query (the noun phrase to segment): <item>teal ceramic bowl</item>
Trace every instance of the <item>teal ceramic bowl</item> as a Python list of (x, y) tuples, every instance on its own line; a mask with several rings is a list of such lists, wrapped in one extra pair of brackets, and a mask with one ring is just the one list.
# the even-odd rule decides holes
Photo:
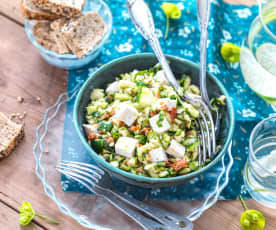
[[(122, 170), (111, 165), (98, 155), (89, 145), (82, 125), (86, 123), (85, 118), (86, 107), (89, 103), (91, 91), (95, 88), (105, 88), (107, 84), (114, 81), (116, 76), (120, 75), (122, 73), (130, 72), (135, 69), (142, 70), (150, 68), (157, 63), (157, 60), (153, 54), (147, 53), (142, 53), (128, 56), (117, 59), (108, 63), (103, 66), (89, 77), (80, 90), (76, 99), (74, 107), (74, 121), (75, 127), (83, 145), (84, 145), (88, 152), (98, 165), (113, 176), (121, 180), (131, 184), (149, 188), (158, 187), (164, 187), (179, 184), (191, 179), (201, 174), (212, 167), (217, 164), (225, 153), (231, 141), (234, 129), (234, 112), (230, 97), (224, 87), (217, 78), (210, 74), (207, 77), (207, 85), (210, 99), (221, 95), (226, 95), (226, 106), (221, 110), (222, 116), (218, 140), (218, 144), (222, 146), (221, 150), (209, 164), (198, 170), (185, 175), (167, 178), (153, 178), (136, 175)], [(170, 62), (170, 65), (176, 77), (180, 76), (184, 73), (190, 75), (194, 84), (199, 85), (199, 66), (187, 60), (168, 55), (167, 58)]]

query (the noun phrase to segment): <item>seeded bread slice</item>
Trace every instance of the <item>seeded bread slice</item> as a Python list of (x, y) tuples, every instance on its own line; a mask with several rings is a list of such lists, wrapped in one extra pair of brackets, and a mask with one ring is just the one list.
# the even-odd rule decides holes
[(10, 155), (10, 154), (13, 150), (19, 143), (23, 137), (24, 135), (24, 125), (21, 124), (21, 125), (14, 122), (10, 120), (2, 113), (0, 113), (0, 160)]
[(70, 49), (67, 45), (63, 40), (61, 36), (61, 31), (64, 25), (70, 21), (70, 20), (65, 18), (61, 18), (54, 21), (50, 24), (50, 27), (53, 32), (53, 37), (55, 41), (59, 51), (58, 52), (59, 54), (72, 53)]
[(91, 51), (102, 39), (106, 31), (106, 25), (102, 19), (97, 13), (93, 12), (88, 12), (83, 14), (77, 19), (72, 22), (65, 25), (61, 34), (63, 40), (77, 57), (80, 58), (84, 57), (87, 53)]
[(52, 31), (50, 26), (51, 22), (49, 21), (40, 21), (35, 24), (33, 28), (33, 34), (36, 39), (36, 42), (48, 50), (52, 50), (54, 52), (59, 53), (59, 50), (54, 37), (54, 32)]
[(32, 0), (33, 4), (34, 4), (39, 8), (44, 10), (49, 11), (57, 15), (63, 16), (69, 18), (76, 17), (80, 15), (84, 6), (86, 2), (86, 0)]
[(67, 19), (61, 18), (63, 19), (58, 19), (54, 21), (41, 21), (36, 23), (33, 28), (33, 34), (35, 38), (36, 36), (36, 42), (45, 48), (59, 54), (71, 53), (71, 51), (63, 41), (61, 38), (60, 33), (62, 27), (67, 21)]
[(45, 11), (40, 9), (33, 4), (32, 0), (21, 0), (21, 12), (24, 18), (30, 20), (53, 20), (58, 18), (61, 17), (57, 15), (50, 12)]

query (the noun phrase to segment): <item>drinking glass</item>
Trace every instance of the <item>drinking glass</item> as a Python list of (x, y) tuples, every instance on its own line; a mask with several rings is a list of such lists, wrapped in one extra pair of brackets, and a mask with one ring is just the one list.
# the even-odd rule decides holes
[(245, 166), (243, 176), (245, 185), (248, 191), (253, 198), (260, 203), (268, 207), (276, 209), (276, 114), (265, 119), (256, 125), (251, 134), (249, 142), (249, 154), (247, 162)]
[(264, 1), (258, 0), (259, 8), (259, 14), (252, 23), (250, 27), (249, 32), (242, 45), (241, 50), (240, 64), (243, 75), (247, 83), (252, 90), (260, 97), (268, 103), (272, 105), (273, 108), (276, 112), (276, 0), (268, 0)]

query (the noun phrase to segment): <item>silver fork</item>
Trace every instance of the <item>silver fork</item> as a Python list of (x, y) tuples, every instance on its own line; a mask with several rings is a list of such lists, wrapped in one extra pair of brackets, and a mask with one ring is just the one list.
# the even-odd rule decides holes
[[(60, 161), (56, 167), (57, 171), (73, 179), (78, 182), (84, 186), (89, 190), (97, 195), (102, 196), (130, 217), (145, 229), (156, 230), (158, 229), (161, 230), (169, 229), (174, 230), (188, 230), (193, 229), (193, 225), (188, 219), (166, 211), (157, 207), (150, 205), (132, 198), (117, 191), (114, 186), (111, 177), (101, 169), (96, 166), (89, 164), (79, 162), (65, 161)], [(131, 206), (152, 218), (151, 219), (128, 207), (126, 203)]]
[(200, 87), (201, 95), (204, 100), (208, 105), (211, 110), (216, 113), (215, 131), (216, 135), (219, 130), (219, 116), (218, 109), (214, 108), (210, 102), (210, 101), (207, 90), (206, 83), (206, 66), (207, 50), (208, 28), (211, 6), (211, 1), (209, 0), (197, 0), (197, 14), (198, 22), (200, 30), (200, 83)]
[[(189, 101), (193, 104), (200, 103), (202, 109), (199, 111), (201, 119), (198, 119), (200, 130), (201, 139), (202, 147), (202, 154), (201, 152), (201, 148), (199, 148), (199, 165), (201, 166), (206, 160), (206, 151), (209, 157), (213, 157), (216, 151), (216, 146), (215, 129), (213, 120), (211, 112), (207, 105), (200, 96), (192, 94), (186, 92), (184, 96), (182, 96), (181, 88), (176, 80), (163, 52), (158, 39), (155, 32), (155, 27), (152, 15), (146, 3), (142, 0), (127, 0), (127, 6), (128, 12), (133, 23), (142, 36), (147, 40), (149, 44), (152, 48), (159, 62), (160, 63), (169, 83), (175, 90), (179, 97), (183, 100)], [(210, 124), (211, 132), (209, 126)]]

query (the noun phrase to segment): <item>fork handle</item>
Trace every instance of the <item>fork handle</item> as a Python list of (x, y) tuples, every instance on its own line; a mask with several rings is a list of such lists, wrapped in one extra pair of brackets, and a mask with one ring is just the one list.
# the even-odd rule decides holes
[(210, 0), (197, 0), (197, 12), (198, 22), (200, 30), (200, 87), (201, 95), (204, 100), (213, 111), (214, 109), (210, 102), (207, 90), (206, 83), (206, 69), (207, 49), (208, 29), (209, 20), (210, 16), (210, 12), (211, 4)]
[(154, 221), (141, 214), (137, 211), (133, 209), (132, 209), (123, 202), (117, 197), (109, 190), (94, 187), (93, 189), (96, 194), (103, 197), (108, 201), (114, 206), (117, 208), (132, 219), (144, 229), (147, 230), (163, 229), (166, 230), (172, 230), (174, 229), (168, 228), (165, 227), (165, 226)]
[[(165, 225), (170, 227), (175, 230), (189, 230), (193, 229), (193, 225), (191, 221), (186, 218), (183, 217), (172, 213), (149, 204), (140, 201), (132, 198), (126, 195), (115, 190), (109, 190), (110, 192), (125, 202), (143, 212)], [(183, 227), (180, 226), (182, 225)]]

